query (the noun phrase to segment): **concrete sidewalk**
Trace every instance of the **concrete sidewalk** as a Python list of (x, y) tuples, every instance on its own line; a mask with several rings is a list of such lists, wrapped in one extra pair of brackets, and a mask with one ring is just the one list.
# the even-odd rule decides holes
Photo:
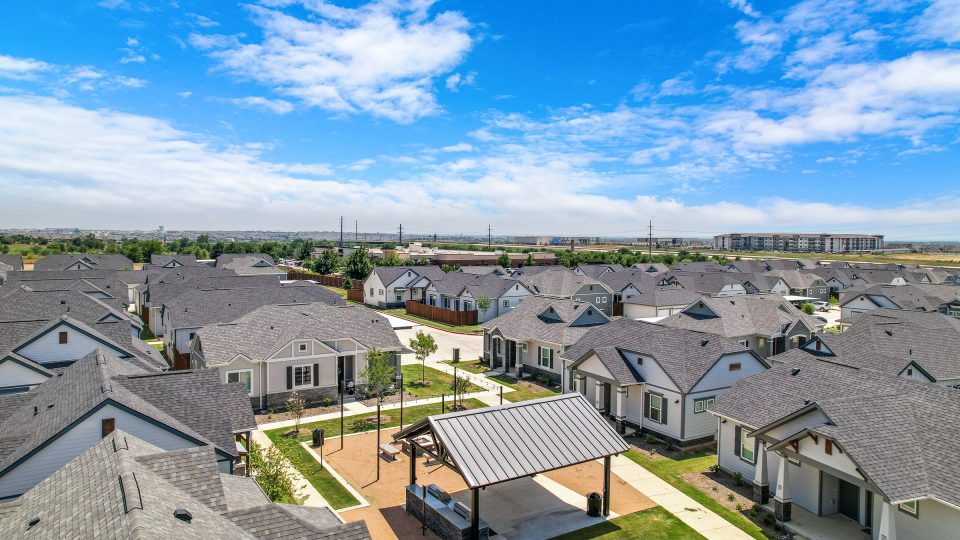
[(612, 457), (611, 472), (615, 474), (709, 540), (748, 540), (752, 537), (641, 466), (623, 455)]
[[(304, 506), (327, 507), (331, 506), (329, 504), (306, 478), (291, 464), (287, 461), (286, 468), (293, 478), (294, 490), (297, 497), (305, 497), (302, 503)], [(273, 446), (272, 442), (261, 430), (254, 430), (252, 434), (253, 441), (262, 447), (267, 448)]]

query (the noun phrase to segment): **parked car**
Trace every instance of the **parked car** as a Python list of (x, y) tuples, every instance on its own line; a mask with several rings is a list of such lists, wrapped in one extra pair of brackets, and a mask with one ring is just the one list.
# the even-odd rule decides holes
[(829, 322), (827, 318), (817, 315), (819, 316), (815, 316), (815, 319), (825, 324), (829, 324)]
[(830, 310), (830, 304), (825, 301), (815, 301), (811, 303), (817, 311), (826, 312)]

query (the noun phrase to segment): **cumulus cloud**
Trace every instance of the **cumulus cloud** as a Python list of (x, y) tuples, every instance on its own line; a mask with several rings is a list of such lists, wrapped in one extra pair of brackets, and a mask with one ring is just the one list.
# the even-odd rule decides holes
[(378, 0), (357, 8), (344, 8), (321, 2), (303, 1), (302, 6), (312, 13), (312, 17), (300, 18), (284, 11), (293, 1), (273, 2), (247, 7), (263, 36), (261, 42), (245, 42), (238, 36), (192, 34), (189, 42), (218, 61), (218, 68), (240, 78), (258, 82), (309, 107), (317, 107), (341, 114), (364, 113), (406, 124), (439, 111), (433, 88), (434, 80), (460, 64), (474, 43), (469, 33), (472, 24), (461, 14), (453, 11), (430, 13), (433, 1), (405, 2)]
[(50, 70), (53, 66), (44, 62), (30, 58), (21, 58), (4, 55), (0, 55), (0, 77), (14, 79), (23, 79), (30, 78), (39, 72)]
[(445, 84), (447, 90), (454, 92), (458, 92), (461, 87), (467, 86), (471, 86), (475, 84), (476, 73), (471, 71), (464, 75), (459, 74), (461, 73), (455, 73), (447, 77)]
[[(806, 227), (813, 219), (823, 228), (884, 230), (892, 220), (904, 226), (928, 226), (927, 234), (947, 228), (960, 201), (956, 197), (906, 202), (885, 209), (775, 198), (746, 203), (738, 196), (703, 204), (690, 204), (679, 198), (653, 195), (611, 196), (602, 189), (619, 180), (613, 173), (595, 170), (593, 157), (509, 144), (471, 160), (456, 159), (431, 166), (407, 177), (374, 183), (358, 178), (333, 178), (335, 168), (326, 164), (276, 163), (262, 158), (263, 147), (221, 146), (200, 135), (180, 130), (165, 120), (102, 109), (90, 110), (49, 98), (0, 96), (0, 192), (0, 211), (7, 222), (25, 226), (62, 226), (82, 223), (91, 227), (149, 227), (158, 220), (184, 228), (305, 229), (333, 227), (335, 219), (317, 209), (336, 208), (341, 213), (355, 216), (371, 228), (390, 228), (399, 219), (412, 230), (432, 230), (437, 222), (449, 223), (452, 230), (478, 230), (495, 218), (512, 232), (586, 233), (584, 222), (594, 234), (629, 231), (653, 215), (662, 230), (688, 230), (690, 215), (710, 216), (711, 228)], [(104, 208), (135, 208), (137, 212), (104, 212)], [(169, 193), (177, 193), (178, 205), (169, 205)]]

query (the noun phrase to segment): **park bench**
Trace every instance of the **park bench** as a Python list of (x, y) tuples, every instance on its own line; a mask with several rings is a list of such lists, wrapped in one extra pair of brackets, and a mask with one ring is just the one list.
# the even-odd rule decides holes
[(397, 456), (401, 453), (399, 449), (387, 443), (379, 445), (380, 452), (383, 457), (388, 461), (397, 461)]

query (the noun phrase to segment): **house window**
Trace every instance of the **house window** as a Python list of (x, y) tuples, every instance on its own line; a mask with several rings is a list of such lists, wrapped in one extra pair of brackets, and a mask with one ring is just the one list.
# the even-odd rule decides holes
[(229, 371), (226, 375), (226, 383), (242, 383), (249, 394), (252, 390), (252, 370), (238, 370), (236, 371)]
[(607, 297), (602, 297), (602, 303), (607, 303)]
[(378, 295), (381, 296), (385, 295), (384, 294), (384, 290), (383, 289), (379, 289)]
[(62, 332), (59, 332), (59, 344), (67, 344), (68, 342), (68, 332), (64, 331), (60, 331)]
[(293, 374), (294, 378), (293, 382), (295, 387), (312, 386), (312, 366), (310, 365), (293, 366)]
[(755, 457), (755, 438), (752, 436), (742, 432), (740, 440), (740, 445), (739, 454), (742, 459), (751, 463), (754, 463)]
[(374, 295), (374, 288), (371, 287), (370, 290), (370, 294), (371, 296)]
[(473, 310), (472, 303), (469, 301), (464, 301), (463, 306), (464, 311), (471, 311)]
[(398, 302), (402, 302), (403, 300), (403, 298), (401, 293), (396, 293), (395, 298), (397, 303)]
[(638, 357), (637, 360), (637, 365), (643, 365), (643, 359), (642, 357)]
[(712, 397), (698, 399), (694, 401), (694, 413), (697, 414), (702, 413), (707, 411), (707, 409), (713, 405), (715, 401), (715, 397), (711, 396)]
[(729, 371), (737, 371), (741, 369), (741, 363), (737, 362), (729, 364)]
[(743, 339), (741, 340), (737, 340), (737, 343), (745, 347), (749, 347), (749, 340), (747, 339)]
[(114, 431), (115, 427), (115, 418), (105, 418), (101, 420), (101, 429), (102, 437), (105, 437)]
[(303, 343), (302, 343), (300, 344), (299, 345), (299, 351), (304, 352), (307, 350), (307, 344)]
[(649, 419), (658, 423), (665, 423), (665, 419), (663, 417), (663, 396), (655, 394), (648, 394), (649, 412)]
[(899, 510), (914, 517), (918, 517), (919, 506), (919, 501), (910, 501), (912, 502), (903, 503), (898, 505)]
[(832, 455), (833, 451), (833, 441), (826, 439), (825, 442), (824, 450), (827, 455)]
[(503, 307), (509, 307), (509, 300), (504, 300), (503, 303)]
[(552, 369), (553, 367), (553, 362), (554, 352), (552, 349), (544, 347), (539, 347), (539, 353), (538, 365)]
[(908, 376), (912, 376), (913, 374), (913, 370), (912, 368), (908, 368), (907, 370), (907, 374)]

